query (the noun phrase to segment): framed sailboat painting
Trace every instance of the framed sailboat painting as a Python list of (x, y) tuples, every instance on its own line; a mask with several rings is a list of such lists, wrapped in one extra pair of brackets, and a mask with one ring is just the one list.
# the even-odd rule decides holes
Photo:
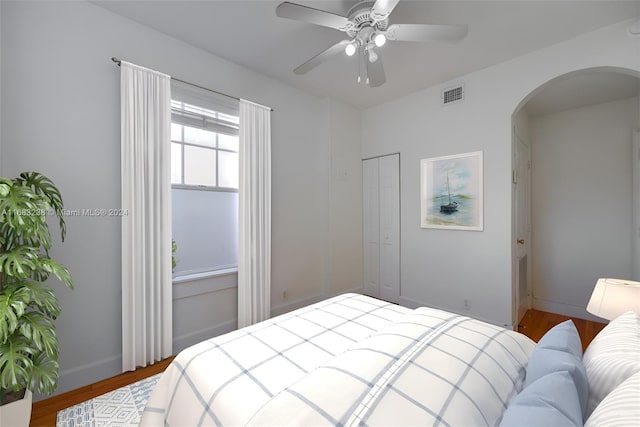
[(421, 159), (421, 186), (421, 228), (430, 228), (483, 231), (483, 155), (482, 151), (425, 159)]

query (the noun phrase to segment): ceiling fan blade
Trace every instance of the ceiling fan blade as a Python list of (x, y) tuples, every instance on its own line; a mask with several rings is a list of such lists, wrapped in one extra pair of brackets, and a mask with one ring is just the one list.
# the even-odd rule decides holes
[(346, 45), (350, 43), (350, 40), (342, 40), (329, 48), (313, 57), (303, 64), (294, 69), (294, 74), (304, 74), (314, 68), (322, 62), (327, 59), (341, 52), (344, 52)]
[(380, 86), (386, 82), (386, 76), (384, 71), (383, 62), (380, 54), (378, 52), (377, 56), (377, 60), (374, 62), (370, 62), (369, 58), (365, 59), (366, 65), (368, 83), (370, 87), (376, 87)]
[(387, 30), (386, 35), (388, 39), (402, 41), (427, 42), (432, 41), (455, 42), (460, 40), (466, 36), (468, 31), (467, 25), (444, 25), (422, 24), (393, 24)]
[(336, 14), (290, 2), (283, 2), (276, 7), (276, 15), (279, 17), (302, 21), (321, 26), (342, 30), (346, 27), (349, 22), (347, 18)]
[(396, 6), (400, 0), (376, 0), (376, 1), (372, 8), (371, 13), (372, 18), (377, 21), (381, 21), (388, 17), (388, 16), (393, 10)]

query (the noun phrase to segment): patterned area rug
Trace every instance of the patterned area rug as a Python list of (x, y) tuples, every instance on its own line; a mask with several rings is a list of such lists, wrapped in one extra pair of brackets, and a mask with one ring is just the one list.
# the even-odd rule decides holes
[(151, 391), (159, 379), (161, 374), (156, 375), (123, 387), (58, 412), (56, 427), (120, 427), (137, 426)]

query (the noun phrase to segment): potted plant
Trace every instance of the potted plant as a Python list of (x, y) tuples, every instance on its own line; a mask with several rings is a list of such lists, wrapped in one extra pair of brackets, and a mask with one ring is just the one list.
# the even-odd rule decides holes
[[(28, 425), (31, 411), (31, 393), (51, 394), (57, 388), (59, 347), (54, 322), (60, 312), (60, 306), (54, 293), (47, 283), (48, 278), (53, 275), (73, 290), (72, 278), (67, 268), (50, 258), (49, 254), (52, 244), (47, 218), (51, 211), (58, 219), (62, 241), (64, 241), (66, 230), (63, 214), (63, 201), (59, 191), (50, 179), (36, 172), (24, 172), (14, 179), (0, 178), (0, 425)], [(19, 415), (22, 420), (7, 418)]]
[(177, 250), (177, 244), (173, 238), (172, 241), (172, 272), (174, 271), (176, 266), (177, 266), (177, 261), (175, 257), (175, 254)]

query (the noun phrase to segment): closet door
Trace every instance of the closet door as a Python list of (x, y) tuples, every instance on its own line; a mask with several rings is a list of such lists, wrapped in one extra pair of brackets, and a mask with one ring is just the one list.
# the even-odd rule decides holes
[(400, 238), (399, 215), (400, 211), (399, 184), (399, 155), (392, 155), (363, 161), (363, 246), (364, 256), (364, 294), (380, 298), (392, 302), (399, 302), (400, 290)]
[(371, 296), (376, 297), (380, 297), (379, 286), (379, 217), (379, 185), (378, 181), (379, 165), (379, 160), (376, 158), (363, 161), (363, 229), (364, 275), (364, 293)]
[(392, 302), (398, 303), (400, 295), (400, 274), (399, 270), (400, 256), (399, 215), (400, 211), (399, 198), (399, 155), (394, 155), (379, 158), (379, 196), (380, 200), (379, 207), (380, 258), (379, 265), (380, 298)]

